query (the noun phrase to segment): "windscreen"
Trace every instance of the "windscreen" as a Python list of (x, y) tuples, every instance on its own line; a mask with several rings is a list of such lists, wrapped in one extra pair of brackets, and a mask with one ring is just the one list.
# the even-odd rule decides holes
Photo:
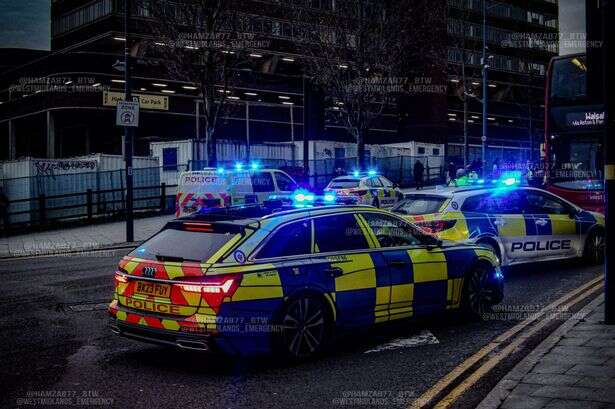
[(162, 231), (155, 235), (129, 254), (129, 256), (152, 260), (167, 261), (196, 261), (201, 262), (207, 260), (218, 251), (221, 247), (232, 239), (237, 233), (224, 232), (218, 233), (188, 231), (169, 228)]
[(585, 99), (587, 95), (587, 73), (586, 58), (582, 56), (568, 58), (555, 60), (553, 63), (550, 93), (550, 97), (556, 102), (562, 102), (573, 101), (577, 102), (581, 99)]
[(333, 189), (343, 189), (354, 188), (359, 187), (360, 180), (356, 179), (338, 179), (331, 181), (328, 187), (328, 188)]
[(407, 199), (397, 204), (392, 210), (398, 213), (410, 215), (418, 215), (436, 213), (437, 214), (448, 198), (439, 196), (409, 195), (411, 196), (406, 196)]

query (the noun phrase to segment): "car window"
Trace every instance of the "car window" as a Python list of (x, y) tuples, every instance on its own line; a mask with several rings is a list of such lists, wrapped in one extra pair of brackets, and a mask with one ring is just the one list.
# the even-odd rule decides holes
[(422, 244), (422, 238), (424, 235), (415, 227), (395, 217), (381, 214), (371, 213), (364, 213), (363, 216), (367, 223), (374, 233), (379, 242), (381, 247), (393, 247), (418, 245)]
[(206, 260), (215, 254), (221, 247), (232, 239), (237, 234), (230, 232), (203, 232), (189, 231), (172, 228), (167, 228), (152, 237), (129, 254), (129, 256), (150, 260), (167, 259), (173, 258), (179, 261), (202, 261)]
[(370, 183), (371, 181), (371, 186), (374, 187), (383, 187), (383, 185), (379, 178), (378, 177), (374, 177), (369, 179)]
[(389, 187), (387, 188), (393, 187), (393, 183), (387, 179), (383, 177), (381, 177), (379, 178), (384, 187)]
[(281, 227), (273, 233), (264, 246), (258, 253), (255, 258), (260, 259), (309, 254), (311, 253), (311, 222), (306, 220), (289, 224)]
[(553, 214), (569, 214), (569, 206), (560, 200), (550, 195), (538, 191), (528, 190), (526, 194), (529, 209), (532, 213)]
[(335, 189), (343, 189), (354, 188), (359, 187), (359, 182), (361, 182), (357, 179), (336, 179), (332, 181), (331, 181), (328, 187), (328, 188)]
[(528, 208), (524, 192), (520, 190), (514, 190), (512, 191), (506, 191), (502, 192), (498, 191), (466, 198), (462, 207), (462, 211), (467, 212), (473, 212), (497, 214), (520, 214), (525, 213)]
[(407, 199), (402, 201), (395, 205), (392, 209), (393, 212), (410, 215), (420, 215), (434, 213), (438, 212), (447, 200), (446, 197), (437, 196), (415, 195), (406, 196)]
[(297, 189), (297, 185), (286, 175), (283, 173), (279, 172), (275, 172), (276, 181), (278, 186), (279, 191), (293, 191)]
[(315, 244), (318, 252), (323, 253), (350, 250), (357, 250), (370, 248), (366, 238), (357, 221), (356, 217), (352, 214), (341, 214), (337, 215), (314, 218), (315, 240)]
[(270, 172), (258, 172), (251, 175), (253, 190), (255, 193), (262, 192), (272, 192), (275, 190), (272, 176)]

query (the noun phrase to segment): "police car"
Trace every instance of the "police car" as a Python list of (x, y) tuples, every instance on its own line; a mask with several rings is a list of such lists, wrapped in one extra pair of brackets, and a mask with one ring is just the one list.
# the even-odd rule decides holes
[(337, 203), (344, 204), (354, 204), (371, 205), (379, 208), (391, 207), (401, 199), (403, 195), (397, 186), (385, 177), (377, 175), (374, 171), (364, 173), (355, 172), (350, 176), (342, 176), (333, 178), (324, 190), (324, 195), (334, 195)]
[(138, 340), (171, 345), (190, 350), (219, 350), (229, 353), (254, 354), (278, 351), (293, 359), (302, 359), (321, 352), (339, 333), (361, 329), (396, 320), (460, 308), (471, 314), (480, 315), (503, 298), (503, 280), (495, 254), (479, 246), (439, 241), (393, 213), (368, 206), (338, 206), (334, 205), (281, 211), (268, 214), (259, 211), (248, 215), (249, 207), (195, 215), (171, 221), (159, 232), (121, 260), (115, 276), (115, 293), (109, 308), (112, 330), (120, 335)]
[(442, 239), (465, 241), (482, 245), (493, 250), (499, 257), (503, 266), (532, 262), (579, 257), (584, 257), (588, 263), (597, 264), (603, 260), (605, 231), (603, 215), (583, 210), (565, 199), (543, 190), (527, 186), (522, 187), (505, 179), (506, 184), (486, 187), (478, 186), (455, 188), (442, 188), (422, 191), (406, 195), (406, 199), (395, 206), (392, 211), (402, 215), (428, 232)]
[(290, 203), (292, 194), (297, 190), (298, 185), (286, 172), (276, 169), (261, 169), (257, 163), (246, 165), (238, 162), (233, 169), (217, 168), (209, 168), (199, 171), (182, 172), (179, 177), (176, 201), (176, 217), (185, 216), (207, 208), (225, 207), (257, 203), (262, 203), (271, 198), (286, 199)]

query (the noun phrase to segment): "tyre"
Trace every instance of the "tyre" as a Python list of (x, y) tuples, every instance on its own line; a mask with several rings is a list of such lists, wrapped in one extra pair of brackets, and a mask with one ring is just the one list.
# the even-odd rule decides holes
[(326, 350), (330, 343), (331, 337), (331, 320), (328, 307), (322, 298), (310, 295), (306, 295), (292, 299), (283, 306), (278, 319), (280, 330), (275, 333), (274, 346), (276, 352), (295, 361), (305, 360), (320, 354)]
[(499, 302), (503, 296), (500, 288), (495, 285), (490, 278), (491, 268), (485, 263), (479, 263), (466, 275), (463, 288), (462, 297), (462, 310), (473, 318), (482, 318), (484, 314), (491, 311), (491, 307)]
[(588, 236), (585, 243), (583, 255), (583, 258), (586, 263), (590, 265), (595, 265), (600, 264), (604, 262), (605, 252), (605, 232), (601, 229), (596, 229), (591, 232)]

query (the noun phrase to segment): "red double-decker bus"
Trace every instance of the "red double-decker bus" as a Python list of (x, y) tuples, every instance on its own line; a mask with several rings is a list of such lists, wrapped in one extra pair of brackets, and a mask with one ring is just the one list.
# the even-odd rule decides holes
[(588, 85), (588, 59), (584, 53), (565, 56), (555, 57), (550, 62), (547, 75), (545, 106), (545, 139), (544, 152), (546, 185), (547, 189), (586, 209), (600, 212), (604, 212), (603, 155), (603, 134), (605, 123), (605, 113), (604, 106), (599, 99), (591, 97)]

